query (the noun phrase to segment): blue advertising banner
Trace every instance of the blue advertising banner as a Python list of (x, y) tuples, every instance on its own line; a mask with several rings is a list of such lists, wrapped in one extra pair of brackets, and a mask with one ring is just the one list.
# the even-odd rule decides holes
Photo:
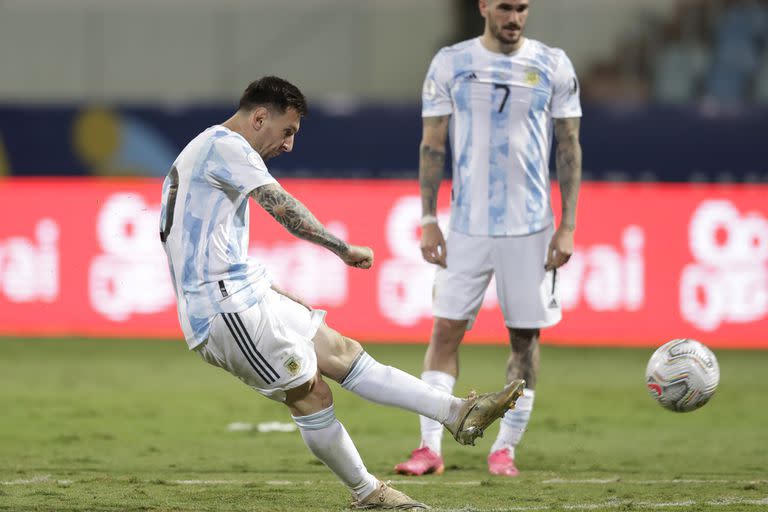
[[(206, 127), (226, 120), (235, 108), (226, 105), (181, 107), (143, 106), (48, 106), (0, 105), (0, 173), (19, 176), (73, 175), (142, 176), (164, 176), (176, 155), (190, 139)], [(683, 182), (692, 181), (768, 182), (768, 167), (765, 156), (765, 138), (768, 133), (768, 110), (743, 111), (729, 114), (716, 114), (692, 108), (664, 108), (622, 109), (614, 107), (585, 106), (582, 125), (585, 179), (600, 180)], [(417, 176), (419, 143), (421, 132), (420, 110), (417, 105), (366, 105), (337, 108), (316, 104), (304, 120), (293, 152), (269, 163), (276, 176), (309, 177), (412, 178)]]

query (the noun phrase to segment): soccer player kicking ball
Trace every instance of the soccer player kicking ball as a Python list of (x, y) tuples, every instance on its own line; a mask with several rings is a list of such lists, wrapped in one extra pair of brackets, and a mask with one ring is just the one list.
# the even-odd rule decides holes
[(314, 310), (271, 283), (265, 266), (248, 256), (249, 222), (249, 197), (253, 199), (293, 235), (329, 249), (351, 267), (370, 269), (374, 259), (371, 248), (349, 244), (330, 234), (303, 204), (286, 192), (269, 173), (264, 161), (290, 151), (308, 104), (297, 87), (277, 77), (264, 77), (248, 85), (236, 113), (224, 123), (208, 128), (192, 140), (177, 157), (163, 185), (160, 235), (167, 257), (177, 299), (179, 319), (187, 344), (209, 363), (224, 369), (263, 395), (287, 405), (308, 448), (351, 490), (354, 508), (405, 509), (427, 507), (382, 482), (368, 472), (348, 433), (335, 417), (332, 393), (323, 377), (338, 381), (342, 387), (371, 401), (412, 411), (442, 424), (460, 444), (471, 444), (523, 394), (524, 380), (513, 381), (498, 392), (459, 399), (393, 367), (383, 365), (367, 354), (359, 343), (336, 332), (324, 323), (325, 311)]

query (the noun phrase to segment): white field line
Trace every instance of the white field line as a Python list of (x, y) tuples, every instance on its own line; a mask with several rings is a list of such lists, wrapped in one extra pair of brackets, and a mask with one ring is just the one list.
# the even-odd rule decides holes
[[(540, 484), (613, 484), (652, 485), (675, 484), (703, 484), (722, 483), (738, 485), (748, 485), (767, 484), (768, 480), (684, 479), (629, 480), (615, 477), (608, 479), (575, 479), (571, 480), (558, 478), (543, 480)], [(232, 480), (173, 480), (168, 483), (187, 485), (230, 485), (263, 483), (267, 485), (277, 486), (331, 484), (336, 480), (305, 480), (301, 481), (281, 480), (252, 481)], [(427, 486), (431, 485), (444, 486), (480, 486), (483, 482), (478, 480), (462, 481), (453, 481), (430, 479), (403, 479), (399, 480), (386, 480), (395, 486)]]
[[(394, 486), (411, 485), (422, 485), (427, 486), (431, 485), (454, 486), (480, 486), (482, 482), (480, 481), (444, 481), (426, 480), (422, 479), (418, 480), (394, 480), (384, 479)], [(337, 481), (324, 481), (320, 482), (316, 481), (298, 481), (276, 480), (269, 480), (264, 482), (265, 484), (278, 486), (281, 485), (314, 485), (319, 483), (330, 484)]]
[(69, 485), (73, 482), (70, 480), (53, 480), (50, 475), (40, 475), (27, 479), (20, 479), (5, 481), (0, 481), (0, 485), (32, 485), (44, 483), (54, 483), (64, 485)]
[(768, 497), (760, 499), (726, 498), (716, 500), (700, 501), (689, 500), (674, 502), (656, 502), (625, 500), (612, 500), (599, 503), (578, 503), (547, 505), (515, 506), (507, 506), (503, 508), (477, 508), (469, 506), (464, 508), (452, 509), (432, 509), (442, 512), (495, 512), (518, 511), (522, 512), (557, 509), (576, 510), (596, 510), (619, 509), (630, 507), (634, 509), (645, 509), (654, 510), (705, 505), (717, 507), (740, 506), (746, 505), (763, 506), (768, 505)]
[(768, 483), (768, 480), (741, 480), (719, 479), (664, 479), (642, 480), (625, 479), (620, 477), (613, 477), (602, 479), (567, 479), (557, 478), (542, 480), (541, 484), (613, 484), (617, 483), (639, 485), (681, 484), (708, 484), (715, 483), (738, 484), (748, 485), (749, 484), (761, 484)]
[[(170, 480), (169, 483), (183, 485), (241, 485), (262, 483), (271, 486), (305, 486), (321, 484), (332, 484), (336, 482), (335, 480), (305, 480), (301, 481), (281, 480), (252, 481), (240, 480)], [(386, 480), (393, 485), (439, 485), (462, 486), (477, 486), (481, 485), (481, 481), (452, 481), (450, 482), (422, 480)]]
[[(646, 510), (670, 509), (703, 505), (718, 507), (753, 505), (758, 506), (768, 506), (768, 496), (760, 499), (736, 497), (725, 497), (712, 500), (687, 500), (668, 502), (658, 502), (627, 500), (611, 500), (600, 502), (561, 503), (548, 505), (510, 505), (503, 508), (479, 508), (468, 505), (462, 508), (441, 509), (432, 509), (441, 512), (503, 512), (507, 511), (520, 512), (547, 510), (554, 508), (569, 510), (596, 510), (617, 509), (629, 507)], [(768, 483), (768, 480), (692, 480), (680, 479), (658, 480), (622, 480), (618, 478), (609, 479), (548, 479), (540, 483), (606, 484), (625, 483), (647, 484), (682, 483)], [(254, 481), (240, 480), (169, 480), (168, 483), (183, 485), (249, 485), (261, 483), (272, 486), (311, 485), (336, 483), (336, 480), (305, 480), (301, 481), (281, 480)], [(0, 485), (29, 485), (52, 484), (71, 485), (73, 480), (54, 479), (49, 475), (39, 475), (32, 478), (0, 481)], [(430, 485), (453, 486), (479, 486), (481, 481), (438, 481), (432, 479), (428, 480), (391, 480), (392, 485)]]
[[(592, 484), (597, 485), (618, 484), (645, 485), (681, 484), (706, 484), (719, 483), (741, 485), (749, 485), (768, 484), (768, 480), (705, 479), (664, 479), (642, 480), (624, 479), (618, 476), (604, 479), (572, 479), (554, 478), (542, 480), (540, 484)], [(188, 485), (245, 485), (262, 484), (276, 486), (331, 484), (337, 480), (265, 480), (211, 479), (184, 479), (182, 480), (167, 480), (169, 484)], [(457, 481), (430, 479), (401, 479), (397, 480), (387, 480), (394, 486), (407, 486), (411, 485), (422, 486), (434, 485), (439, 486), (480, 486), (483, 482), (479, 480)], [(31, 485), (49, 483), (67, 485), (72, 484), (74, 480), (60, 479), (55, 479), (48, 475), (37, 475), (30, 478), (0, 481), (0, 485)]]

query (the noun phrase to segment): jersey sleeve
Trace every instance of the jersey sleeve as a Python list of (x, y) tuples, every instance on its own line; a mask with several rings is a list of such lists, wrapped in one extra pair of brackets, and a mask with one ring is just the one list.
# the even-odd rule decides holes
[(573, 66), (570, 60), (564, 52), (562, 52), (553, 77), (553, 92), (551, 110), (553, 118), (561, 118), (582, 117), (582, 112), (580, 102), (580, 89), (578, 80)]
[(206, 178), (214, 187), (234, 190), (242, 194), (247, 194), (261, 186), (276, 182), (269, 172), (260, 155), (244, 142), (234, 137), (227, 136), (217, 140), (213, 143), (211, 164), (205, 169)]
[(450, 71), (443, 50), (436, 54), (431, 63), (424, 82), (422, 92), (422, 117), (431, 117), (448, 115), (453, 112), (453, 106), (450, 94), (450, 85), (449, 81)]

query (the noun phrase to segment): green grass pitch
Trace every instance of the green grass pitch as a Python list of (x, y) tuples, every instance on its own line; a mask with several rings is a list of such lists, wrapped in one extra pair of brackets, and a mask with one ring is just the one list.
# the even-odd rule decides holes
[[(234, 422), (290, 421), (287, 409), (250, 391), (239, 381), (188, 352), (182, 342), (134, 340), (0, 340), (0, 511), (318, 511), (346, 509), (350, 496), (325, 467), (311, 457), (298, 433), (228, 432), (227, 425)], [(390, 473), (394, 464), (403, 460), (418, 442), (418, 420), (414, 414), (365, 402), (333, 385), (338, 415), (354, 439), (370, 471), (439, 511), (570, 510), (768, 510), (768, 352), (716, 351), (723, 376), (716, 396), (703, 409), (682, 415), (663, 410), (648, 397), (642, 377), (650, 349), (597, 349), (544, 346), (534, 414), (517, 456), (522, 475), (514, 480), (488, 476), (484, 461), (498, 427), (493, 426), (475, 448), (458, 446), (449, 435), (444, 438), (445, 475), (406, 479)], [(502, 384), (507, 350), (505, 346), (464, 346), (461, 355), (462, 370), (456, 393), (493, 390)], [(425, 346), (366, 345), (375, 358), (418, 375)]]

